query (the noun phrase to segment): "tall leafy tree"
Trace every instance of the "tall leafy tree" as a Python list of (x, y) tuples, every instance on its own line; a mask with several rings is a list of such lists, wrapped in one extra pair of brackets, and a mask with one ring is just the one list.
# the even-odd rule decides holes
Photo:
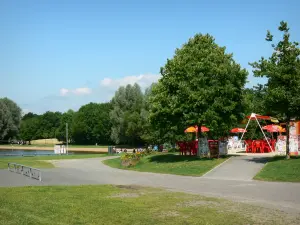
[(121, 87), (116, 91), (115, 95), (112, 100), (112, 111), (110, 112), (110, 116), (112, 124), (111, 134), (111, 138), (115, 143), (120, 144), (130, 144), (134, 145), (139, 144), (143, 142), (141, 138), (142, 134), (141, 126), (142, 120), (140, 115), (143, 104), (143, 94), (139, 85), (135, 84), (133, 85), (128, 85), (125, 87)]
[(40, 138), (36, 135), (38, 135), (38, 131), (40, 127), (40, 125), (39, 116), (35, 116), (33, 117), (26, 117), (22, 119), (20, 129), (20, 138), (25, 141), (29, 141), (29, 145), (31, 141)]
[(247, 71), (234, 61), (232, 55), (225, 52), (225, 47), (221, 47), (216, 44), (214, 38), (210, 35), (197, 34), (179, 49), (176, 49), (174, 57), (168, 60), (165, 66), (161, 68), (162, 77), (155, 91), (156, 95), (152, 100), (153, 108), (151, 109), (152, 113), (152, 121), (161, 121), (169, 131), (179, 132), (183, 133), (184, 128), (191, 125), (196, 125), (200, 126), (204, 125), (208, 126), (211, 130), (212, 135), (223, 135), (228, 133), (229, 129), (244, 117), (243, 112), (242, 93), (247, 77)]
[(19, 132), (21, 117), (21, 110), (19, 106), (13, 101), (7, 98), (3, 98), (1, 99), (0, 100), (0, 135), (1, 139), (7, 140), (9, 139), (17, 136)]
[(53, 112), (47, 111), (39, 117), (39, 129), (37, 133), (37, 137), (40, 138), (46, 139), (49, 138), (55, 138), (56, 136), (56, 131), (57, 129), (60, 125), (61, 113), (59, 112)]
[(157, 129), (153, 126), (152, 125), (150, 121), (150, 110), (151, 106), (150, 99), (153, 94), (153, 90), (156, 84), (154, 82), (151, 86), (146, 89), (143, 98), (143, 102), (140, 114), (141, 120), (142, 120), (141, 127), (142, 132), (141, 137), (144, 142), (150, 144), (159, 144), (162, 142), (160, 134), (159, 129)]
[[(292, 118), (296, 118), (300, 116), (300, 74), (300, 51), (298, 42), (291, 42), (290, 37), (289, 28), (287, 23), (282, 20), (278, 29), (283, 34), (282, 40), (276, 43), (272, 43), (273, 52), (271, 56), (267, 59), (263, 57), (257, 62), (251, 63), (250, 64), (253, 68), (254, 75), (261, 77), (265, 77), (268, 78), (265, 102), (267, 109), (275, 116), (286, 122), (287, 136), (286, 144), (287, 150), (287, 158), (289, 158), (289, 123)], [(270, 31), (267, 30), (266, 41), (273, 42), (273, 36)]]
[(94, 103), (89, 103), (89, 104), (82, 106), (79, 111), (75, 113), (72, 123), (72, 129), (71, 127), (72, 137), (73, 141), (77, 144), (108, 144), (111, 142), (110, 137), (111, 124), (110, 123), (109, 114), (111, 107), (111, 103), (100, 103), (102, 104)]
[(73, 120), (75, 113), (73, 110), (68, 110), (67, 112), (63, 113), (60, 120), (60, 124), (56, 131), (56, 138), (60, 141), (66, 141), (66, 124), (68, 124), (68, 135), (69, 143), (71, 139), (72, 141), (72, 132)]
[(9, 109), (8, 108), (4, 102), (0, 98), (0, 143), (2, 142), (9, 132), (11, 124), (12, 124), (12, 120)]

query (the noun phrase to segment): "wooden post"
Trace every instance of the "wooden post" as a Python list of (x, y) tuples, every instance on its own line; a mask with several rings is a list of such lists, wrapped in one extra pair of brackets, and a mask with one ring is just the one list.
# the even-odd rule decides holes
[(290, 123), (290, 120), (288, 117), (288, 121), (286, 123), (286, 136), (287, 134), (286, 141), (286, 159), (290, 159), (290, 151), (289, 146), (290, 132), (290, 128), (289, 130), (290, 126), (289, 127)]

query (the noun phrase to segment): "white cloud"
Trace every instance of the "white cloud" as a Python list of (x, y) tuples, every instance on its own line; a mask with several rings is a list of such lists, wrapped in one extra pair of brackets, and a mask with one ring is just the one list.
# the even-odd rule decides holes
[(63, 96), (67, 95), (69, 92), (69, 90), (65, 88), (61, 88), (60, 91), (60, 95)]
[(146, 88), (152, 84), (153, 82), (157, 82), (161, 75), (155, 74), (141, 74), (143, 75), (132, 76), (128, 76), (121, 78), (116, 79), (106, 78), (100, 81), (100, 85), (102, 86), (114, 88), (118, 88), (120, 86), (125, 86), (129, 84), (133, 85), (135, 83), (139, 84), (141, 87), (142, 88)]
[(77, 88), (73, 90), (69, 89), (63, 88), (60, 89), (60, 94), (61, 96), (65, 96), (69, 94), (80, 95), (88, 95), (92, 93), (92, 90), (90, 88), (84, 87), (80, 87), (82, 88)]
[(81, 88), (77, 88), (71, 92), (77, 95), (87, 95), (92, 93), (90, 92), (92, 92), (90, 88), (85, 87)]

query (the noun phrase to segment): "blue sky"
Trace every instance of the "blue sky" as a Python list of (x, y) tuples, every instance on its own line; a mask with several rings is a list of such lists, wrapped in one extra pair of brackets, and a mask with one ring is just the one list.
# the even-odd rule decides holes
[[(234, 59), (251, 73), (251, 67), (247, 64), (257, 60), (262, 56), (269, 56), (272, 50), (268, 43), (264, 41), (266, 30), (270, 29), (276, 36), (278, 24), (282, 20), (288, 21), (291, 31), (291, 38), (300, 42), (300, 1), (249, 1), (245, 3), (236, 0), (220, 1), (169, 1), (165, 0), (139, 1), (100, 1), (30, 0), (0, 0), (0, 74), (1, 78), (0, 87), (0, 97), (8, 97), (17, 102), (25, 112), (30, 111), (37, 113), (42, 113), (48, 110), (57, 111), (65, 111), (70, 108), (77, 110), (80, 106), (89, 102), (102, 102), (110, 100), (117, 88), (121, 85), (136, 82), (145, 87), (159, 78), (159, 68), (165, 64), (167, 59), (172, 57), (175, 49), (179, 47), (197, 33), (209, 33), (215, 37), (218, 44), (227, 47), (227, 51), (234, 54)], [(248, 86), (261, 82), (250, 74)]]

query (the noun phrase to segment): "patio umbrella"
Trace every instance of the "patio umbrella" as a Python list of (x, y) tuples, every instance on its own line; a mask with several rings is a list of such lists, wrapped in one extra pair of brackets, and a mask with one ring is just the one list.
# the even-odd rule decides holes
[(286, 132), (286, 129), (278, 125), (272, 124), (268, 125), (265, 126), (261, 128), (263, 128), (263, 129), (268, 131), (268, 132), (272, 133), (281, 132), (279, 133), (283, 132)]
[(240, 133), (247, 132), (245, 129), (241, 128), (234, 128), (229, 132), (234, 133)]
[[(198, 126), (190, 126), (192, 127), (188, 127), (185, 131), (185, 133), (189, 133), (189, 132), (193, 133), (194, 132), (198, 132)], [(210, 129), (204, 126), (201, 126), (201, 132), (208, 132), (209, 130)]]

